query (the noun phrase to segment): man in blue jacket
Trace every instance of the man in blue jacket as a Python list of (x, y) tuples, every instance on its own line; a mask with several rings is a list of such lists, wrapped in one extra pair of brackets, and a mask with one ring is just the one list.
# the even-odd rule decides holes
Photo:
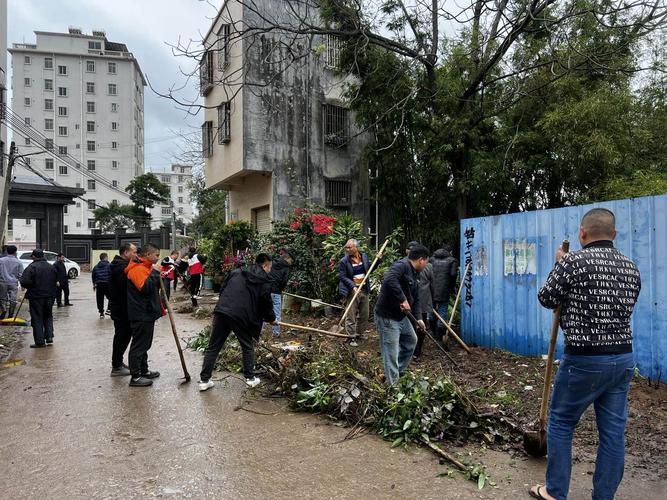
[(93, 288), (96, 292), (96, 296), (97, 306), (101, 319), (104, 319), (105, 315), (104, 298), (106, 297), (109, 301), (109, 284), (111, 271), (107, 253), (100, 253), (100, 262), (92, 269), (92, 276)]
[[(375, 321), (380, 337), (380, 345), (384, 367), (386, 383), (390, 385), (395, 384), (401, 373), (407, 369), (414, 351), (417, 341), (417, 336), (407, 315), (410, 311), (415, 318), (421, 318), (421, 313), (419, 299), (419, 285), (418, 274), (425, 268), (429, 261), (429, 250), (424, 246), (417, 244), (410, 249), (407, 257), (398, 261), (385, 273), (375, 310)], [(426, 329), (423, 320), (417, 319), (418, 328)]]

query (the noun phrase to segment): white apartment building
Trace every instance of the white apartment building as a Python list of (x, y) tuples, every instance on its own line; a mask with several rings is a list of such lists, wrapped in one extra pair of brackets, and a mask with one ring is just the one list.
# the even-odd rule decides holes
[[(30, 166), (63, 186), (80, 187), (86, 190), (84, 197), (73, 206), (66, 207), (64, 221), (66, 234), (88, 234), (96, 227), (92, 210), (116, 200), (120, 203), (131, 203), (125, 188), (133, 178), (144, 173), (144, 89), (146, 83), (139, 64), (125, 44), (109, 41), (104, 31), (96, 30), (87, 35), (79, 29), (70, 27), (68, 33), (35, 32), (36, 44), (15, 43), (9, 51), (12, 55), (12, 109), (14, 120), (23, 121), (22, 130), (13, 134), (20, 153), (45, 152), (30, 158)], [(23, 220), (14, 220), (14, 234), (34, 239), (34, 230)]]
[(187, 165), (173, 164), (170, 171), (153, 171), (160, 181), (170, 187), (171, 193), (171, 204), (157, 205), (151, 210), (152, 220), (152, 227), (157, 228), (161, 226), (164, 221), (171, 221), (172, 212), (176, 214), (176, 219), (182, 220), (185, 224), (189, 224), (192, 220), (193, 214), (192, 205), (190, 197), (190, 183), (192, 179), (192, 166)]

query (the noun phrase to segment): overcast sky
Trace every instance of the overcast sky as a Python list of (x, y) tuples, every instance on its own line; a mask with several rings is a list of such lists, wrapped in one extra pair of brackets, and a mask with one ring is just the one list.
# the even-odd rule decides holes
[[(197, 0), (8, 0), (8, 47), (15, 43), (35, 43), (34, 31), (67, 32), (69, 26), (81, 27), (85, 34), (95, 29), (104, 29), (110, 41), (125, 43), (138, 61), (145, 75), (156, 89), (164, 91), (174, 84), (181, 85), (186, 81), (180, 74), (179, 65), (183, 65), (183, 69), (192, 70), (192, 59), (174, 57), (167, 43), (176, 44), (178, 39), (200, 41), (216, 12), (214, 6), (222, 5), (222, 0), (212, 0), (211, 4)], [(188, 117), (184, 111), (177, 109), (173, 102), (157, 96), (150, 88), (145, 87), (145, 152), (146, 170), (166, 168), (171, 164), (177, 150), (172, 130), (183, 130), (192, 133), (198, 131), (202, 117)], [(194, 80), (184, 92), (189, 99), (197, 94)]]

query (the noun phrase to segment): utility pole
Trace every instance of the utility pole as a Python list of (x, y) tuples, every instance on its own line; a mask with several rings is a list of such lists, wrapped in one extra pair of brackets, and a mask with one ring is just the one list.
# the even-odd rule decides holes
[(177, 249), (176, 248), (176, 214), (174, 210), (174, 204), (171, 200), (170, 205), (172, 209), (171, 216), (171, 250)]
[(16, 160), (16, 146), (14, 141), (12, 141), (10, 147), (8, 158), (8, 162), (6, 174), (6, 180), (3, 193), (2, 204), (0, 211), (0, 223), (2, 226), (2, 233), (1, 244), (4, 245), (6, 241), (7, 214), (8, 210), (8, 203), (9, 193), (13, 175), (13, 167)]

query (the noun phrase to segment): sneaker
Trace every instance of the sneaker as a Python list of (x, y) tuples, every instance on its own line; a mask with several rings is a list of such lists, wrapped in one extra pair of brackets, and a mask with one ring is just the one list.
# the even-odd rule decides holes
[(357, 347), (359, 345), (356, 339), (353, 339), (348, 342), (349, 347), (350, 346), (353, 347)]
[(198, 383), (199, 391), (205, 391), (211, 388), (215, 385), (213, 381), (211, 380), (207, 380), (209, 381), (201, 381)]
[(261, 383), (261, 380), (257, 377), (251, 378), (253, 379), (246, 378), (246, 383), (249, 387), (253, 388), (257, 386)]
[(100, 319), (104, 319), (105, 317), (104, 313), (100, 313)]
[(152, 379), (158, 378), (160, 375), (161, 374), (157, 371), (152, 371), (148, 370), (150, 371), (141, 374), (142, 379), (143, 378)]
[(129, 383), (129, 386), (134, 387), (145, 387), (153, 385), (153, 381), (149, 379), (142, 377), (132, 377)]
[(123, 366), (116, 368), (112, 368), (110, 376), (113, 377), (127, 376), (131, 375), (129, 368), (123, 365)]
[(46, 342), (47, 345), (53, 345), (54, 342), (53, 339), (47, 339)]

